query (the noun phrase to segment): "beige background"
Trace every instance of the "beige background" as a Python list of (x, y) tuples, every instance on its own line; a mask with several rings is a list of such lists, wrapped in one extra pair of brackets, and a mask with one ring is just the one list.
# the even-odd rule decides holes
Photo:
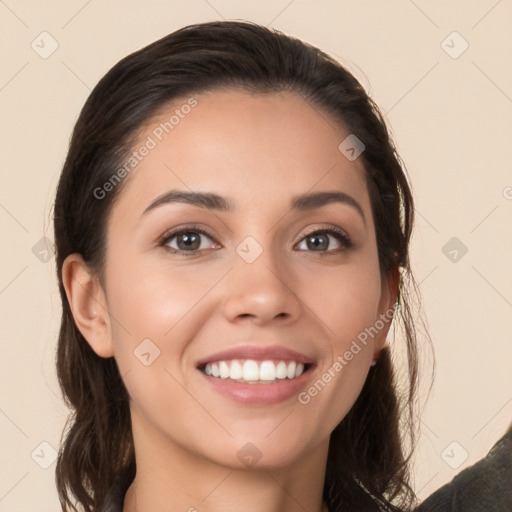
[[(400, 0), (386, 1), (249, 1), (218, 0), (172, 1), (37, 1), (0, 0), (0, 55), (1, 169), (0, 208), (2, 259), (0, 271), (1, 342), (0, 431), (0, 512), (26, 511), (55, 512), (59, 509), (55, 488), (53, 452), (57, 448), (66, 415), (55, 376), (54, 353), (61, 312), (51, 252), (47, 261), (39, 243), (43, 236), (53, 240), (50, 209), (72, 126), (89, 92), (102, 75), (123, 56), (187, 24), (218, 19), (247, 19), (274, 27), (312, 43), (342, 59), (359, 78), (384, 111), (411, 176), (417, 204), (418, 221), (413, 241), (413, 264), (421, 289), (437, 360), (437, 377), (422, 417), (422, 434), (415, 463), (415, 488), (422, 498), (484, 455), (512, 420), (512, 171), (512, 29), (512, 4), (510, 0), (452, 1)], [(467, 253), (452, 262), (454, 246), (442, 249), (453, 236), (467, 247)], [(59, 44), (55, 52), (43, 59), (39, 53), (51, 50), (52, 38)]]

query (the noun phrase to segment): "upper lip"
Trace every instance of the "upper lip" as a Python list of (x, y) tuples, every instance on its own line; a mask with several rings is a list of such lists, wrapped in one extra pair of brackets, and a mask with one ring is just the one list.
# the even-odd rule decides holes
[(269, 360), (291, 360), (305, 364), (311, 364), (315, 361), (306, 355), (290, 349), (286, 347), (277, 345), (268, 346), (254, 345), (241, 345), (222, 351), (210, 355), (197, 361), (197, 367), (213, 362), (230, 360), (234, 359)]

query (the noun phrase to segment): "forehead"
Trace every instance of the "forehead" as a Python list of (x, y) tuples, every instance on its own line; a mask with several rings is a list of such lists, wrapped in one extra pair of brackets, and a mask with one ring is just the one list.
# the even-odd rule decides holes
[(133, 149), (138, 153), (137, 159), (116, 207), (124, 215), (140, 214), (155, 197), (172, 189), (216, 192), (234, 199), (236, 208), (271, 208), (274, 203), (288, 203), (290, 197), (313, 191), (334, 188), (358, 197), (365, 209), (369, 208), (362, 162), (360, 158), (350, 162), (337, 148), (350, 132), (324, 110), (292, 92), (253, 94), (239, 90), (209, 92), (182, 98), (164, 107), (143, 126)]

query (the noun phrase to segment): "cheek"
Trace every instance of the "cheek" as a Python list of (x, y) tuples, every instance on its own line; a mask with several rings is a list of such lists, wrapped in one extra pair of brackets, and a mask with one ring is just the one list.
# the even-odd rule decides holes
[[(180, 410), (180, 417), (200, 424), (205, 421), (200, 409), (180, 383), (184, 380), (182, 361), (188, 345), (200, 328), (207, 315), (204, 308), (206, 303), (201, 300), (207, 290), (213, 287), (219, 278), (216, 272), (200, 276), (189, 267), (174, 268), (157, 262), (145, 263), (143, 258), (131, 260), (118, 258), (118, 265), (109, 272), (109, 307), (112, 311), (111, 318), (112, 335), (115, 351), (115, 358), (133, 406), (140, 418), (152, 423), (154, 427), (164, 429), (163, 425), (168, 424), (173, 410)], [(178, 432), (181, 427), (174, 427)]]
[(323, 359), (314, 381), (297, 398), (304, 410), (306, 419), (314, 425), (316, 418), (322, 418), (322, 432), (327, 436), (346, 415), (355, 403), (364, 385), (373, 355), (373, 338), (366, 335), (366, 330), (373, 325), (378, 317), (378, 306), (381, 289), (379, 272), (370, 266), (358, 268), (347, 268), (316, 279), (317, 286), (315, 294), (310, 295), (315, 314), (319, 317), (324, 328), (327, 357)]
[(341, 350), (369, 326), (373, 325), (378, 315), (378, 308), (381, 295), (381, 287), (380, 274), (377, 261), (373, 258), (359, 259), (358, 264), (350, 265), (343, 265), (337, 268), (332, 268), (325, 272), (317, 272), (309, 284), (304, 282), (303, 296), (308, 297), (307, 304), (324, 324), (326, 333), (329, 338), (334, 349)]
[[(213, 313), (215, 306), (209, 300), (208, 291), (213, 289), (225, 273), (227, 268), (211, 267), (200, 273), (193, 265), (171, 266), (164, 259), (124, 258), (117, 259), (117, 265), (111, 268), (108, 275), (109, 305), (111, 317), (112, 340), (114, 345), (115, 357), (122, 375), (126, 375), (134, 369), (130, 382), (137, 383), (140, 374), (145, 384), (145, 393), (154, 387), (154, 391), (158, 394), (158, 376), (165, 370), (179, 377), (188, 362), (187, 347)], [(173, 380), (164, 378), (165, 386), (173, 386)], [(148, 359), (153, 361), (150, 366), (143, 366)], [(149, 372), (149, 368), (158, 370), (160, 374)]]
[(193, 310), (207, 290), (213, 287), (218, 278), (217, 273), (211, 271), (207, 276), (203, 273), (199, 277), (192, 266), (177, 267), (173, 269), (164, 263), (146, 262), (142, 258), (138, 261), (121, 260), (116, 268), (111, 270), (109, 288), (109, 306), (115, 317), (131, 334), (132, 338), (154, 337), (158, 339), (171, 336), (171, 331)]
[(373, 354), (373, 338), (367, 334), (378, 318), (378, 307), (381, 296), (381, 282), (377, 258), (370, 256), (366, 259), (361, 258), (357, 264), (342, 266), (327, 273), (318, 274), (315, 279), (315, 285), (307, 295), (312, 309), (324, 327), (329, 356), (323, 360), (316, 380), (311, 387), (305, 390), (299, 402), (310, 409), (313, 417), (321, 416), (326, 419), (325, 430), (333, 429), (348, 412), (356, 400), (364, 384)]

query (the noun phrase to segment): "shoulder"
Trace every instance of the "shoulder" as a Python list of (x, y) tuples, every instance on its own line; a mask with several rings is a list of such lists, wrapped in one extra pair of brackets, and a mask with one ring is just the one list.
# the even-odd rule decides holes
[(473, 465), (465, 469), (456, 475), (452, 481), (443, 486), (432, 494), (417, 508), (416, 512), (478, 512), (482, 511), (493, 512), (512, 511), (512, 424), (505, 434), (495, 444), (486, 456)]

